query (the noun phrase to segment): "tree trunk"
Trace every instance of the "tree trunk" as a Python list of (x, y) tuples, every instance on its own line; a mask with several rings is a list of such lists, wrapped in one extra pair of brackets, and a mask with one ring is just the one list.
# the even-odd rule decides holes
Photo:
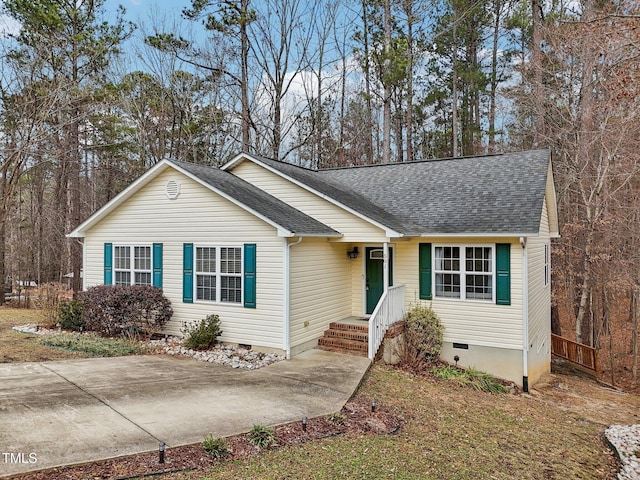
[(497, 67), (498, 61), (498, 43), (500, 32), (500, 18), (502, 7), (502, 0), (494, 0), (494, 20), (492, 36), (492, 55), (491, 64), (490, 85), (489, 112), (488, 153), (494, 153), (496, 149), (496, 101), (498, 81)]
[(551, 330), (554, 335), (562, 336), (561, 325), (560, 319), (559, 312), (557, 305), (551, 305)]
[(390, 0), (384, 0), (384, 52), (385, 56), (384, 60), (383, 77), (386, 76), (388, 78), (384, 81), (383, 116), (383, 143), (382, 162), (386, 164), (390, 163), (391, 153), (391, 83), (389, 77), (391, 66), (391, 21)]
[(542, 24), (541, 5), (540, 0), (532, 0), (531, 4), (532, 10), (532, 34), (531, 57), (531, 67), (530, 69), (533, 73), (532, 83), (534, 120), (533, 147), (540, 147), (543, 141), (544, 119), (541, 108), (542, 96), (542, 56), (541, 47), (542, 35), (541, 30)]
[(639, 313), (640, 291), (640, 287), (636, 286), (632, 289), (631, 309), (632, 317), (632, 357), (633, 361), (632, 366), (632, 377), (633, 387), (637, 386), (638, 360), (638, 319)]
[(242, 152), (250, 152), (250, 117), (248, 87), (248, 66), (249, 44), (247, 29), (249, 20), (249, 0), (242, 0), (241, 5), (240, 35), (241, 39), (241, 114), (242, 124), (241, 128), (242, 132)]
[(451, 111), (452, 115), (452, 156), (456, 158), (459, 154), (458, 139), (459, 134), (458, 129), (458, 93), (457, 89), (458, 77), (456, 52), (457, 46), (456, 24), (454, 22), (453, 29), (454, 45), (452, 67), (452, 107)]

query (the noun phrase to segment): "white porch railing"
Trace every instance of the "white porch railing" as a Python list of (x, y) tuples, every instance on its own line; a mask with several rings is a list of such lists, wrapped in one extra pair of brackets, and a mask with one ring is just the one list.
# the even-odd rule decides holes
[(368, 333), (368, 358), (373, 360), (381, 344), (387, 330), (389, 326), (403, 318), (405, 311), (405, 285), (398, 285), (389, 288), (387, 292), (384, 292), (372, 314), (369, 320)]

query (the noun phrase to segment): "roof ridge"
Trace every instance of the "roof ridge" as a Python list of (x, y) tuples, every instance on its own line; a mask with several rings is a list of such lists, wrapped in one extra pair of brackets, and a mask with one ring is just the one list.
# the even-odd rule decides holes
[(482, 154), (453, 157), (431, 158), (427, 159), (398, 162), (378, 163), (362, 165), (354, 165), (339, 167), (331, 167), (308, 171), (320, 172), (340, 170), (362, 168), (393, 166), (418, 164), (429, 163), (474, 159), (491, 158), (501, 156), (525, 154), (531, 152), (546, 152), (550, 149), (532, 149), (523, 151), (501, 152)]

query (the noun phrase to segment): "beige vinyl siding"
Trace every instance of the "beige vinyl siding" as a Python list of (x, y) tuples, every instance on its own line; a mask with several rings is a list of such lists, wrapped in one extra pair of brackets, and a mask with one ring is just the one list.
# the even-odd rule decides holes
[[(511, 305), (497, 305), (493, 302), (484, 301), (435, 299), (431, 301), (420, 301), (431, 306), (439, 316), (445, 328), (444, 335), (444, 342), (464, 343), (481, 346), (522, 350), (522, 258), (521, 249), (515, 238), (511, 246)], [(425, 239), (413, 239), (409, 242), (401, 241), (395, 243), (395, 285), (405, 284), (407, 307), (419, 301), (418, 264), (418, 243), (430, 243), (440, 245), (471, 245), (475, 244), (492, 245), (509, 242), (504, 239), (495, 238), (479, 239), (439, 238)]]
[(331, 321), (336, 321), (347, 317), (351, 314), (350, 299), (351, 281), (350, 276), (351, 262), (346, 253), (346, 244), (330, 242), (325, 239), (304, 238), (301, 243), (291, 248), (290, 261), (290, 298), (291, 346), (293, 351), (298, 346), (313, 341), (322, 336)]
[(385, 232), (381, 229), (336, 205), (251, 161), (245, 160), (234, 166), (231, 171), (234, 174), (297, 209), (340, 232), (344, 235), (339, 241), (345, 242), (380, 241), (385, 241)]
[[(169, 334), (179, 334), (184, 321), (199, 320), (210, 314), (219, 314), (222, 322), (223, 335), (220, 340), (278, 349), (283, 349), (283, 315), (282, 290), (283, 282), (282, 239), (277, 237), (276, 229), (201, 185), (169, 167), (146, 185), (88, 232), (85, 238), (85, 285), (89, 286), (103, 283), (103, 255), (104, 243), (140, 244), (138, 243), (163, 243), (163, 290), (172, 303), (174, 315), (166, 330)], [(245, 243), (257, 243), (257, 309), (244, 308), (241, 304), (182, 303), (183, 243), (219, 246), (241, 246)], [(165, 186), (168, 180), (176, 180), (181, 186), (180, 194), (176, 200), (169, 200), (165, 194)]]
[(549, 370), (550, 354), (550, 330), (551, 322), (550, 309), (551, 291), (550, 284), (544, 286), (545, 243), (549, 242), (549, 221), (547, 205), (545, 198), (541, 219), (540, 232), (538, 237), (530, 237), (527, 242), (528, 268), (528, 276), (529, 282), (528, 286), (529, 336), (529, 378), (533, 377), (532, 381), (538, 378), (540, 374)]
[[(351, 316), (361, 316), (365, 313), (364, 296), (365, 273), (364, 269), (365, 259), (365, 249), (364, 245), (360, 244), (358, 246), (360, 253), (357, 259), (351, 260), (350, 264), (351, 286)], [(350, 245), (348, 250), (350, 250), (356, 245)]]

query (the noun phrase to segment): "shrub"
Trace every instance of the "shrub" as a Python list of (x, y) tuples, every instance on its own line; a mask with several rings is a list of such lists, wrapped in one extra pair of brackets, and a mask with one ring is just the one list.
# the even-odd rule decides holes
[(474, 389), (496, 394), (507, 393), (509, 389), (488, 373), (483, 372), (471, 367), (465, 370), (460, 368), (449, 365), (444, 365), (432, 369), (431, 371), (437, 378), (456, 381), (460, 384), (474, 388)]
[(111, 286), (102, 285), (92, 287), (80, 295), (80, 299), (83, 305), (83, 318), (88, 330), (95, 331), (107, 336), (123, 335), (129, 337), (141, 334), (148, 336), (160, 329), (168, 322), (173, 313), (170, 302), (159, 288), (150, 286)]
[(270, 446), (274, 443), (275, 439), (275, 432), (273, 428), (266, 426), (262, 424), (255, 424), (252, 428), (249, 433), (249, 442), (255, 446), (262, 448), (266, 448)]
[[(34, 295), (32, 297), (31, 303), (42, 319), (42, 324), (49, 328), (54, 328), (59, 321), (59, 312), (58, 308), (62, 300), (71, 298), (71, 293), (63, 284), (55, 282), (41, 284), (37, 289), (33, 290)], [(29, 307), (29, 295), (30, 289), (24, 290), (26, 306)]]
[(479, 371), (471, 367), (466, 369), (466, 373), (469, 383), (474, 389), (484, 391), (490, 393), (495, 393), (499, 394), (508, 392), (508, 388), (499, 382), (495, 377), (485, 372)]
[(206, 317), (198, 322), (192, 322), (183, 326), (182, 332), (185, 339), (183, 343), (186, 348), (197, 350), (206, 350), (213, 346), (218, 336), (222, 335), (222, 331), (220, 327), (220, 320), (218, 315), (213, 314)]
[(203, 448), (208, 454), (217, 459), (221, 459), (230, 453), (225, 438), (214, 437), (213, 435), (209, 435), (204, 438), (202, 444)]
[(439, 357), (442, 348), (444, 327), (442, 325), (439, 318), (431, 308), (418, 304), (410, 309), (405, 315), (403, 319), (405, 323), (404, 346), (401, 356), (401, 361), (405, 363), (414, 364), (412, 363), (434, 360)]
[(58, 304), (58, 322), (61, 328), (66, 330), (79, 331), (85, 330), (86, 326), (82, 314), (82, 305), (80, 302), (72, 300), (68, 301), (64, 300)]

